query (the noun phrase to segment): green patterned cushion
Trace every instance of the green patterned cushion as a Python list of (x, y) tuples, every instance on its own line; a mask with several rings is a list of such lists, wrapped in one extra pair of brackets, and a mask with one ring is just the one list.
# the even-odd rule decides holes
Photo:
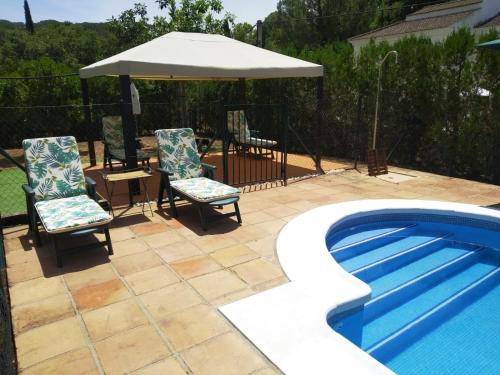
[(239, 189), (218, 182), (204, 177), (194, 178), (184, 180), (171, 181), (171, 187), (187, 195), (197, 201), (205, 203), (238, 196), (240, 192)]
[(277, 142), (275, 141), (263, 139), (252, 137), (250, 137), (247, 142), (249, 144), (253, 146), (258, 146), (266, 148), (271, 148), (277, 145)]
[(103, 132), (103, 136), (104, 140), (108, 145), (110, 151), (115, 150), (124, 150), (124, 142), (122, 126), (122, 120), (121, 116), (107, 116), (102, 118)]
[(60, 233), (74, 230), (76, 227), (81, 228), (91, 227), (104, 224), (113, 220), (97, 203), (86, 195), (81, 195), (72, 197), (54, 200), (36, 202), (35, 206), (41, 221), (45, 229), (48, 233)]
[(246, 116), (244, 110), (235, 110), (233, 111), (228, 111), (227, 116), (228, 130), (233, 134), (236, 141), (240, 143), (248, 143), (251, 136)]
[[(124, 149), (115, 149), (109, 151), (112, 157), (118, 160), (126, 160), (125, 151)], [(148, 154), (142, 150), (137, 149), (137, 159), (140, 160), (144, 160), (149, 158)]]
[(198, 153), (193, 130), (188, 128), (183, 128), (179, 129), (169, 129), (157, 130), (155, 134), (158, 146), (159, 159), (161, 167), (171, 173), (170, 180), (174, 180), (194, 178), (203, 176), (203, 171)]
[(77, 144), (74, 137), (65, 137), (29, 139), (24, 140), (22, 144), (24, 151), (25, 164), (27, 169), (29, 184), (35, 192), (35, 198), (37, 201), (63, 198), (86, 194), (86, 188), (85, 179), (81, 165)]

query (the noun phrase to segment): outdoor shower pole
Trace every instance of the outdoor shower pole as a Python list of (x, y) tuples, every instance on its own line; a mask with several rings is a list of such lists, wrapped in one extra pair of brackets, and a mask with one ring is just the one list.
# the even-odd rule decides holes
[[(119, 75), (120, 87), (120, 95), (121, 93), (120, 106), (122, 119), (122, 123), (126, 161), (126, 165), (127, 169), (133, 169), (138, 167), (137, 158), (136, 140), (137, 130), (135, 120), (132, 109), (132, 99), (130, 85), (130, 76), (126, 75)], [(140, 189), (138, 180), (133, 180), (129, 182), (129, 192), (133, 194), (140, 194)]]
[(376, 140), (378, 124), (379, 100), (379, 96), (381, 88), (381, 80), (382, 68), (384, 63), (388, 57), (389, 55), (394, 54), (396, 59), (396, 63), (397, 63), (398, 55), (397, 51), (393, 50), (388, 52), (382, 60), (379, 67), (378, 78), (377, 88), (376, 103), (375, 114), (374, 125), (373, 134), (372, 149), (375, 150), (376, 146)]

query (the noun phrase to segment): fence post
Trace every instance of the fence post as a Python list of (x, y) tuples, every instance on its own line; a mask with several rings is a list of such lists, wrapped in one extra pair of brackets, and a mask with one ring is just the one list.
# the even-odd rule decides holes
[[(132, 110), (132, 101), (130, 87), (130, 76), (126, 75), (119, 75), (120, 85), (120, 91), (121, 97), (120, 101), (121, 107), (122, 124), (124, 141), (124, 145), (127, 169), (133, 169), (138, 167), (137, 157), (136, 140), (137, 129), (134, 116)], [(138, 180), (129, 181), (129, 192), (133, 194), (140, 194), (140, 189)]]
[(219, 131), (221, 135), (222, 139), (223, 151), (223, 182), (228, 185), (229, 181), (229, 177), (228, 173), (229, 169), (228, 165), (229, 163), (229, 148), (227, 130), (227, 118), (226, 109), (222, 101), (219, 106)]
[(90, 105), (89, 92), (87, 79), (80, 79), (82, 97), (82, 101), (84, 106), (84, 113), (85, 121), (87, 128), (87, 134), (88, 150), (90, 162), (91, 166), (96, 166), (96, 158), (94, 142), (94, 132), (92, 128)]
[(322, 76), (317, 78), (317, 115), (316, 138), (316, 148), (315, 152), (316, 156), (316, 171), (324, 173), (321, 166), (322, 141), (323, 132), (324, 114), (324, 77)]

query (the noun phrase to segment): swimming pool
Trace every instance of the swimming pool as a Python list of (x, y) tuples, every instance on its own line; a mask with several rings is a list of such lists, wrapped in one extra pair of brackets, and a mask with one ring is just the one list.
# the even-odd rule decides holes
[(329, 252), (342, 268), (368, 284), (372, 288), (371, 299), (362, 306), (327, 317), (328, 323), (332, 328), (394, 371), (399, 374), (489, 374), (500, 373), (500, 278), (500, 227), (485, 221), (474, 219), (464, 219), (456, 216), (417, 214), (389, 214), (369, 216), (346, 221), (326, 235), (326, 244)]
[[(499, 324), (498, 319), (498, 279), (493, 269), (498, 267), (497, 249), (500, 242), (500, 211), (465, 204), (418, 200), (364, 200), (339, 203), (315, 208), (296, 217), (283, 227), (276, 242), (278, 260), (290, 282), (266, 291), (220, 307), (220, 311), (281, 370), (288, 375), (344, 373), (362, 375), (457, 373), (500, 373), (490, 359), (498, 357)], [(407, 246), (399, 251), (393, 244), (405, 242)], [(360, 314), (370, 304), (369, 312)], [(417, 302), (408, 305), (409, 297)]]

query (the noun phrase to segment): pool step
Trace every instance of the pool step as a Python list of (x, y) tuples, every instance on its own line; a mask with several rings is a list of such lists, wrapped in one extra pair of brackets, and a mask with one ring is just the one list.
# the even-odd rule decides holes
[(376, 245), (369, 251), (362, 253), (340, 262), (340, 264), (347, 272), (353, 272), (374, 263), (393, 256), (405, 251), (425, 244), (438, 238), (444, 237), (445, 233), (434, 233), (428, 232), (417, 235), (413, 235), (401, 237), (391, 237), (391, 242), (386, 244), (383, 246)]
[(482, 253), (483, 248), (478, 247), (464, 255), (460, 256), (434, 268), (429, 271), (422, 274), (374, 298), (365, 304), (364, 319), (365, 323), (372, 321), (381, 315), (397, 306), (402, 304), (429, 289), (434, 285), (461, 271), (478, 260)]
[(383, 246), (396, 241), (400, 239), (400, 237), (406, 236), (412, 233), (417, 228), (416, 224), (411, 224), (402, 228), (399, 228), (380, 234), (336, 248), (330, 252), (335, 259), (340, 262), (369, 251), (374, 248)]
[(444, 239), (450, 235), (447, 233), (439, 237), (431, 240), (395, 254), (389, 256), (355, 270), (351, 272), (353, 275), (366, 282), (369, 282), (408, 264), (444, 247), (446, 243)]
[(366, 352), (380, 361), (387, 361), (399, 353), (426, 333), (438, 327), (438, 325), (443, 323), (472, 303), (497, 284), (500, 280), (500, 267), (494, 269), (437, 305), (427, 311), (412, 321), (386, 337), (367, 348)]
[(432, 285), (423, 284), (421, 292), (411, 298), (403, 298), (399, 304), (395, 304), (392, 308), (376, 318), (370, 321), (363, 319), (363, 334), (362, 345), (363, 349), (369, 348), (385, 337), (400, 329), (400, 328), (413, 321), (428, 310), (446, 300), (459, 291), (478, 280), (493, 270), (495, 266), (491, 264), (482, 262), (483, 258), (464, 267), (463, 269)]

